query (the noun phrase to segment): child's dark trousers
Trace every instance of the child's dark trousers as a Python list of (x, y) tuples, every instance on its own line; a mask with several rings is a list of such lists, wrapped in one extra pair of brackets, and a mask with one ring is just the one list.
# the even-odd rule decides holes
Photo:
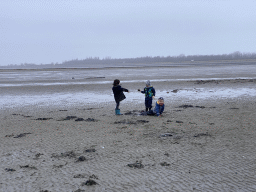
[(145, 104), (146, 110), (147, 112), (149, 108), (150, 111), (152, 107), (152, 99), (153, 101), (152, 97), (146, 97), (145, 100)]

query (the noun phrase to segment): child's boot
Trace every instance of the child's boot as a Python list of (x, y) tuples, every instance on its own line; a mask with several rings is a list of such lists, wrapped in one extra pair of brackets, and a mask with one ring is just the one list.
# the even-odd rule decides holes
[(120, 113), (120, 109), (115, 110), (117, 111), (117, 113), (116, 111), (117, 115), (124, 115)]
[(119, 115), (117, 113), (117, 109), (115, 109), (115, 115)]

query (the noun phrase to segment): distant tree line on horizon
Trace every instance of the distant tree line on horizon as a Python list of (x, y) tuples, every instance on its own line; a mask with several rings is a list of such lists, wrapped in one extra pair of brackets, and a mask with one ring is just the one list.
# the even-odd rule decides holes
[(43, 64), (39, 65), (33, 64), (23, 63), (19, 65), (10, 64), (7, 66), (1, 66), (1, 68), (63, 68), (88, 67), (93, 67), (93, 65), (100, 64), (105, 65), (109, 64), (113, 65), (134, 64), (141, 64), (164, 63), (178, 63), (189, 62), (212, 61), (218, 61), (233, 60), (256, 59), (256, 53), (242, 53), (238, 51), (229, 54), (215, 55), (187, 55), (181, 54), (178, 56), (157, 56), (153, 57), (149, 56), (133, 58), (127, 58), (119, 59), (108, 57), (101, 59), (98, 57), (91, 57), (84, 59), (80, 60), (76, 59), (65, 61), (59, 64), (60, 63)]

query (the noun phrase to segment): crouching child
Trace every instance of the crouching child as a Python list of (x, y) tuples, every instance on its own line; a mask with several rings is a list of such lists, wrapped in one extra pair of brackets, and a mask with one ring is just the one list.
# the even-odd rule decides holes
[(165, 106), (164, 103), (164, 98), (162, 97), (160, 97), (156, 103), (155, 107), (153, 111), (152, 110), (147, 113), (149, 115), (155, 115), (161, 117), (161, 116), (164, 111)]

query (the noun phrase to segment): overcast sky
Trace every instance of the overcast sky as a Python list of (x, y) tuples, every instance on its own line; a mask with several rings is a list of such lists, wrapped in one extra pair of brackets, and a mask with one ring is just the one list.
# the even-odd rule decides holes
[(0, 6), (0, 65), (28, 63), (43, 64), (54, 62), (60, 63), (66, 60), (77, 59), (84, 59), (88, 57), (94, 57), (128, 58), (148, 56), (176, 56), (181, 54), (190, 55), (227, 54), (235, 51), (246, 52), (256, 52), (256, 0), (138, 0), (2, 0)]

